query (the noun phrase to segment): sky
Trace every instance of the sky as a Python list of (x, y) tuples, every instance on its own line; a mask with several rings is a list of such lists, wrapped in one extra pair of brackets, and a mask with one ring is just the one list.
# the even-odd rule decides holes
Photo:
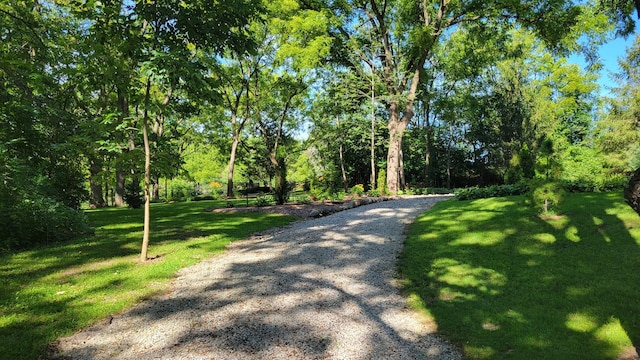
[[(609, 88), (616, 86), (615, 82), (612, 78), (612, 74), (619, 73), (620, 69), (618, 65), (618, 59), (624, 58), (627, 47), (630, 47), (635, 39), (636, 34), (631, 34), (626, 39), (622, 38), (618, 38), (610, 41), (600, 47), (599, 54), (603, 67), (599, 73), (600, 77), (598, 81), (600, 85), (600, 93), (605, 96), (609, 96), (610, 94)], [(585, 60), (580, 56), (573, 56), (569, 58), (569, 62), (576, 63), (585, 69)]]

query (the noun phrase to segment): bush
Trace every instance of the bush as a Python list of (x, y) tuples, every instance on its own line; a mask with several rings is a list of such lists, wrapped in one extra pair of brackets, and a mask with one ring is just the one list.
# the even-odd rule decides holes
[(508, 185), (494, 185), (483, 188), (474, 187), (470, 188), (459, 189), (455, 191), (455, 197), (459, 200), (468, 200), (484, 198), (503, 196), (522, 195), (527, 193), (529, 188), (528, 184), (525, 182), (520, 182), (520, 183)]
[(593, 180), (580, 179), (578, 180), (571, 180), (563, 179), (561, 183), (564, 189), (569, 192), (600, 192), (621, 191), (628, 185), (628, 177), (621, 175), (616, 175), (609, 177), (603, 177)]
[(367, 193), (368, 196), (371, 197), (380, 197), (381, 195), (380, 191), (376, 189), (377, 190), (369, 190)]
[(424, 190), (424, 194), (451, 194), (452, 192), (452, 190), (451, 189), (443, 188), (425, 188)]
[(128, 206), (135, 209), (141, 208), (144, 203), (144, 194), (142, 193), (142, 189), (139, 182), (135, 178), (133, 181), (125, 186), (125, 190), (124, 199)]
[(381, 195), (385, 195), (387, 192), (386, 176), (386, 172), (383, 168), (378, 172), (377, 183), (377, 190), (380, 194)]
[(3, 214), (0, 223), (3, 229), (2, 236), (0, 243), (4, 250), (22, 249), (38, 245), (69, 240), (92, 233), (86, 217), (83, 212), (72, 208), (50, 198), (38, 198), (36, 199), (24, 199), (11, 208), (6, 210), (9, 214)]
[(262, 207), (271, 205), (271, 201), (266, 197), (262, 196), (258, 196), (255, 201), (255, 205), (258, 207)]
[(350, 194), (361, 196), (365, 194), (364, 185), (362, 184), (357, 184), (350, 189)]
[(541, 179), (531, 180), (529, 196), (534, 207), (540, 209), (543, 214), (550, 213), (555, 213), (565, 196), (565, 191), (560, 183), (555, 181), (546, 181)]
[(170, 186), (169, 201), (190, 201), (194, 199), (197, 194), (196, 193), (193, 184), (187, 181), (181, 180), (173, 180)]

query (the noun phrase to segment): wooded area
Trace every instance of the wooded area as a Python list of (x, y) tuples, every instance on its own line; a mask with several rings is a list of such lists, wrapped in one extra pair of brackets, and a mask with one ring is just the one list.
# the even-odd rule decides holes
[[(11, 249), (75, 237), (91, 232), (80, 207), (88, 202), (91, 207), (120, 206), (145, 207), (145, 232), (141, 257), (146, 260), (151, 200), (181, 200), (199, 195), (232, 197), (252, 184), (273, 188), (277, 203), (286, 202), (289, 191), (297, 185), (318, 198), (359, 186), (375, 195), (428, 188), (457, 188), (517, 183), (537, 177), (561, 182), (567, 190), (596, 191), (622, 188), (640, 163), (638, 120), (640, 92), (640, 41), (628, 50), (610, 97), (603, 97), (597, 83), (597, 46), (616, 36), (631, 36), (634, 30), (635, 3), (627, 0), (576, 2), (562, 0), (536, 1), (329, 1), (311, 0), (141, 1), (133, 0), (77, 1), (11, 0), (0, 4), (0, 196), (0, 248)], [(570, 54), (582, 54), (590, 65), (584, 69), (568, 62)]]

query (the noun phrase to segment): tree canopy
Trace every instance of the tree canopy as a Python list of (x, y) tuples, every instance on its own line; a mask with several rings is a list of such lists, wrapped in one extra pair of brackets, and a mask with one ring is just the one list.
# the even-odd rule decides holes
[[(0, 213), (5, 236), (0, 244), (7, 249), (82, 235), (89, 231), (80, 207), (144, 206), (149, 217), (149, 202), (206, 195), (233, 197), (253, 184), (272, 189), (278, 202), (283, 203), (294, 186), (309, 189), (317, 197), (344, 192), (356, 186), (377, 193), (432, 187), (452, 188), (516, 183), (535, 177), (554, 177), (573, 189), (601, 190), (623, 182), (627, 174), (640, 164), (638, 141), (638, 43), (628, 50), (612, 99), (601, 97), (597, 83), (597, 46), (613, 36), (630, 36), (634, 29), (635, 1), (576, 2), (564, 0), (509, 1), (303, 0), (254, 1), (65, 1), (15, 1), (0, 3)], [(567, 61), (570, 54), (582, 54), (589, 65), (584, 69)]]

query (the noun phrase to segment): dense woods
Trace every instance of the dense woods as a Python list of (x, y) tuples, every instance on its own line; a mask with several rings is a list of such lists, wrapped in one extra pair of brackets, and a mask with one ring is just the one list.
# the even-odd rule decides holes
[[(1, 248), (5, 250), (72, 238), (91, 232), (80, 207), (145, 206), (145, 231), (142, 260), (149, 240), (149, 202), (226, 196), (232, 197), (252, 186), (272, 189), (276, 202), (285, 203), (292, 188), (304, 189), (317, 198), (330, 197), (358, 186), (374, 194), (512, 184), (535, 178), (557, 181), (568, 191), (599, 191), (624, 187), (631, 172), (640, 166), (640, 148), (638, 124), (640, 41), (628, 49), (611, 92), (599, 88), (597, 46), (617, 36), (633, 36), (635, 9), (632, 1), (576, 2), (559, 0), (541, 1), (324, 1), (284, 0), (259, 2), (246, 0), (209, 1), (140, 1), (132, 0), (76, 1), (13, 0), (0, 3), (0, 208)], [(574, 54), (586, 60), (582, 68), (567, 60)]]

